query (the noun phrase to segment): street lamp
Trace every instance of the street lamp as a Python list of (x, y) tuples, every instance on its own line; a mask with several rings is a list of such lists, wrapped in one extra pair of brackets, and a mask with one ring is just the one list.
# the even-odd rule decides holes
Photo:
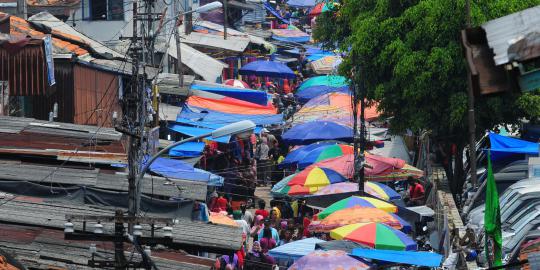
[[(149, 159), (141, 171), (139, 175), (139, 179), (143, 179), (144, 175), (151, 165), (159, 156), (173, 148), (184, 143), (197, 140), (208, 137), (217, 138), (232, 135), (237, 135), (243, 138), (245, 138), (253, 133), (256, 125), (252, 121), (248, 120), (245, 120), (237, 122), (222, 127), (215, 130), (206, 134), (188, 138), (174, 143), (168, 146), (160, 151)], [(140, 202), (137, 198), (137, 204)], [(140, 188), (137, 189), (140, 190)]]

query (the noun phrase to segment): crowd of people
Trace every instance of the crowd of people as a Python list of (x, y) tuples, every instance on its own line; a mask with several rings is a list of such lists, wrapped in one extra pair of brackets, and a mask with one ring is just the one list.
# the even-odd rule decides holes
[(227, 213), (231, 215), (235, 221), (243, 229), (243, 248), (235, 253), (230, 255), (223, 256), (216, 260), (216, 269), (231, 269), (235, 270), (240, 269), (246, 270), (255, 269), (271, 269), (278, 265), (278, 261), (269, 254), (269, 251), (278, 246), (284, 245), (294, 241), (313, 236), (307, 229), (313, 215), (312, 210), (304, 204), (302, 200), (293, 202), (275, 200), (271, 202), (270, 208), (268, 209), (264, 200), (259, 200), (257, 209), (253, 213), (248, 209), (246, 204), (240, 204), (240, 210), (233, 210), (230, 204), (228, 204), (226, 199), (219, 197), (215, 202), (221, 206), (225, 205)]

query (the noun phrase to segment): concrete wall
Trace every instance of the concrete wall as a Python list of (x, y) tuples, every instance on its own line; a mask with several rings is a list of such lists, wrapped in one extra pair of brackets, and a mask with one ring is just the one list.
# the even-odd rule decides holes
[(132, 0), (124, 0), (124, 20), (118, 21), (119, 20), (111, 21), (95, 21), (83, 19), (83, 8), (87, 9), (84, 14), (88, 14), (88, 4), (90, 0), (82, 0), (80, 8), (74, 12), (67, 22), (69, 24), (75, 27), (77, 30), (94, 39), (103, 42), (107, 42), (112, 40), (116, 40), (121, 36), (128, 37), (132, 36)]

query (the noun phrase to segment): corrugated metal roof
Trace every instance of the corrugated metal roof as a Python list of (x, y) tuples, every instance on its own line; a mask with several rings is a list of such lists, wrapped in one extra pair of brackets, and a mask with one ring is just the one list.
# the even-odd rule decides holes
[(508, 54), (507, 53), (508, 49), (511, 45), (531, 32), (540, 32), (540, 6), (531, 8), (490, 21), (481, 26), (485, 30), (489, 46), (493, 50), (495, 55), (494, 58), (496, 65), (501, 65), (509, 62)]
[(194, 45), (213, 48), (218, 49), (223, 49), (238, 52), (243, 52), (249, 44), (250, 42), (249, 38), (245, 37), (233, 36), (228, 36), (227, 39), (220, 35), (211, 34), (195, 32), (190, 33), (192, 34), (186, 35), (182, 35), (182, 42)]
[[(59, 20), (48, 12), (41, 12), (28, 18), (28, 21), (42, 24), (49, 27), (54, 31), (55, 30), (62, 35), (68, 35), (73, 38), (76, 38), (85, 43), (89, 45), (92, 49), (101, 54), (110, 54), (110, 56), (120, 58), (125, 58), (125, 55), (121, 54), (99, 42), (90, 38), (76, 30), (74, 28), (60, 20)], [(55, 2), (61, 2), (60, 0)]]
[[(182, 63), (191, 69), (196, 74), (200, 75), (204, 80), (214, 82), (219, 78), (222, 74), (223, 69), (228, 67), (228, 65), (205, 54), (191, 47), (184, 43), (181, 43), (181, 57)], [(176, 49), (176, 43), (174, 39), (171, 39), (169, 42), (168, 54), (172, 57), (176, 59), (177, 58)]]

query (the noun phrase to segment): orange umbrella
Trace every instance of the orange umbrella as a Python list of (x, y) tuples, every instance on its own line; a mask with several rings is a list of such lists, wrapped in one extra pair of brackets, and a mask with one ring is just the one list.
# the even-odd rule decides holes
[(210, 215), (209, 219), (211, 223), (225, 225), (237, 227), (239, 227), (239, 225), (231, 218), (226, 215), (221, 213), (217, 213), (211, 212)]
[(402, 229), (403, 225), (395, 215), (388, 213), (383, 210), (375, 208), (371, 208), (355, 206), (353, 207), (337, 211), (329, 215), (324, 219), (320, 221), (314, 221), (309, 225), (308, 230), (316, 232), (328, 232), (336, 228), (351, 224), (360, 223), (378, 222), (383, 223), (396, 229)]

